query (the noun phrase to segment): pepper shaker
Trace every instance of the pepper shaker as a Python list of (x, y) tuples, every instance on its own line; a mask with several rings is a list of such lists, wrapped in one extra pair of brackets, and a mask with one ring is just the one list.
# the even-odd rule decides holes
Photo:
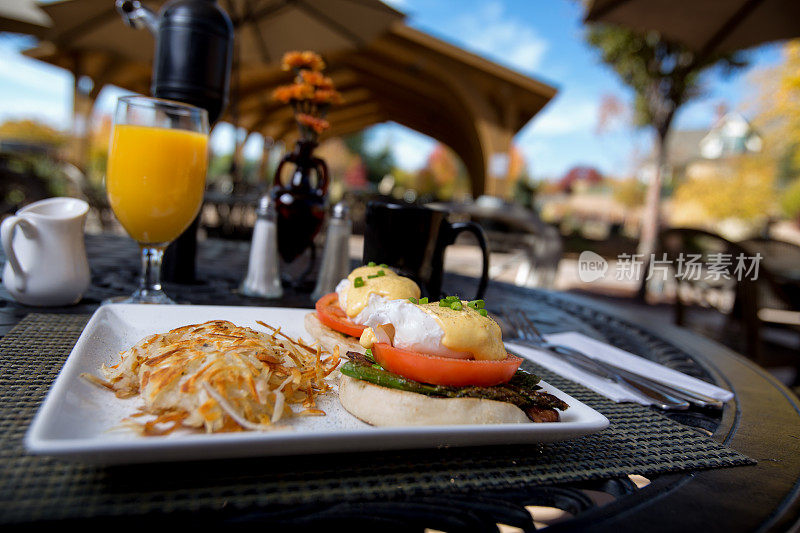
[(312, 294), (312, 299), (317, 300), (326, 294), (333, 292), (340, 280), (346, 277), (350, 271), (349, 241), (352, 231), (352, 223), (349, 217), (349, 211), (344, 202), (339, 202), (333, 207), (327, 230), (322, 262), (316, 286)]
[(259, 200), (257, 211), (257, 219), (254, 229), (251, 243), (247, 273), (241, 287), (241, 293), (250, 296), (266, 298), (280, 298), (283, 293), (279, 269), (276, 214), (273, 202), (269, 195), (264, 195)]

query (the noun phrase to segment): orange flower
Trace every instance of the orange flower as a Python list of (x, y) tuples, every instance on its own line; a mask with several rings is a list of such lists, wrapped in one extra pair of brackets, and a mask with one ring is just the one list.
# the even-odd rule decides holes
[(302, 70), (299, 74), (300, 78), (303, 82), (313, 86), (318, 89), (323, 89), (330, 90), (334, 88), (334, 85), (331, 78), (325, 76), (320, 72), (316, 71)]
[(319, 55), (311, 51), (305, 51), (301, 52), (297, 51), (292, 51), (284, 54), (282, 61), (282, 66), (283, 70), (300, 69), (309, 69), (313, 71), (319, 71), (325, 68), (325, 63)]
[(288, 103), (291, 101), (301, 101), (313, 99), (315, 95), (314, 87), (310, 85), (302, 83), (295, 83), (295, 84), (280, 86), (273, 91), (273, 99), (283, 103)]
[(314, 103), (319, 104), (340, 104), (343, 100), (340, 93), (338, 91), (331, 89), (320, 89), (315, 91), (313, 99)]
[(296, 116), (297, 121), (300, 125), (305, 126), (311, 129), (318, 134), (322, 133), (324, 130), (328, 129), (330, 125), (328, 121), (321, 118), (316, 117), (306, 114), (301, 113)]

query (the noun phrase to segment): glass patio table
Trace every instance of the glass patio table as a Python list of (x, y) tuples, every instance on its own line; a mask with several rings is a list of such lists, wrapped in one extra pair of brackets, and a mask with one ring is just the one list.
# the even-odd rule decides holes
[[(491, 283), (485, 300), (490, 308), (515, 308), (530, 314), (548, 332), (576, 330), (732, 390), (736, 396), (722, 411), (692, 410), (668, 414), (670, 420), (758, 461), (745, 466), (674, 471), (642, 477), (636, 467), (559, 483), (556, 478), (487, 478), (481, 485), (464, 473), (488, 451), (482, 447), (431, 451), (426, 460), (440, 461), (425, 479), (414, 473), (391, 474), (380, 461), (416, 461), (414, 452), (400, 452), (271, 458), (132, 466), (91, 467), (25, 454), (21, 439), (59, 367), (45, 368), (13, 354), (24, 349), (25, 335), (37, 336), (35, 324), (51, 324), (40, 347), (60, 346), (62, 361), (88, 317), (105, 298), (129, 293), (138, 276), (138, 249), (129, 239), (106, 236), (86, 237), (93, 284), (81, 303), (65, 308), (31, 308), (18, 304), (0, 287), (0, 360), (0, 522), (17, 524), (91, 520), (105, 524), (167, 524), (242, 525), (246, 523), (298, 529), (345, 526), (351, 529), (485, 531), (503, 524), (529, 530), (548, 524), (554, 530), (674, 531), (679, 530), (727, 531), (790, 530), (800, 516), (800, 414), (797, 398), (758, 366), (718, 344), (683, 329), (662, 323), (648, 323), (623, 307), (597, 303), (585, 297), (519, 288), (501, 283)], [(312, 307), (309, 295), (289, 289), (280, 301), (265, 301), (241, 296), (236, 289), (245, 273), (249, 243), (211, 240), (199, 242), (198, 282), (192, 285), (166, 284), (168, 295), (191, 304)], [(547, 447), (494, 450), (493, 468), (529, 465), (531, 452), (547, 454)], [(447, 293), (472, 293), (477, 280), (447, 274), (444, 287)], [(363, 488), (373, 470), (395, 476), (369, 493)], [(350, 480), (337, 486), (330, 481), (339, 475)], [(360, 460), (371, 464), (353, 467)]]

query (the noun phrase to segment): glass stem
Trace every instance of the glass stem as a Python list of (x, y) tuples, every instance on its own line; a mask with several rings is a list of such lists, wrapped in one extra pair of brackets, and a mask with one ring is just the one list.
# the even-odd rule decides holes
[(165, 247), (141, 246), (142, 275), (140, 281), (140, 290), (148, 294), (157, 293), (162, 291), (161, 280), (161, 266)]

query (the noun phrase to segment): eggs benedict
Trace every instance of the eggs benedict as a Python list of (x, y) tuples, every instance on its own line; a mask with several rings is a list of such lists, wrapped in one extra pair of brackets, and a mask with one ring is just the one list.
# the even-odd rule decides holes
[(359, 339), (363, 352), (348, 354), (351, 359), (340, 368), (342, 375), (339, 388), (339, 398), (345, 409), (358, 418), (373, 425), (415, 425), (554, 422), (559, 420), (559, 411), (568, 407), (563, 401), (540, 390), (537, 377), (519, 368), (523, 359), (506, 353), (499, 325), (487, 314), (483, 300), (463, 301), (452, 295), (438, 302), (417, 299), (378, 301), (370, 298), (360, 313), (360, 319), (365, 328)]
[(342, 354), (352, 351), (362, 353), (364, 349), (359, 343), (359, 339), (366, 327), (365, 320), (385, 302), (396, 300), (407, 301), (410, 297), (416, 300), (420, 299), (420, 289), (413, 280), (399, 275), (386, 265), (371, 262), (366, 265), (355, 269), (347, 277), (340, 281), (334, 292), (321, 297), (316, 303), (316, 311), (307, 315), (305, 319), (305, 329), (325, 347), (330, 350), (337, 346)]

